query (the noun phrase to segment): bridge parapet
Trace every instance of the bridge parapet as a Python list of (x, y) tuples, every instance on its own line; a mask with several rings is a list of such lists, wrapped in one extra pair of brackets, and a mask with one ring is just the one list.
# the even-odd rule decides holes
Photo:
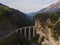
[[(14, 30), (10, 32), (4, 36), (0, 38), (0, 40), (1, 40), (8, 37), (9, 36), (16, 32), (16, 33), (20, 32), (20, 34), (23, 34), (26, 38), (30, 39), (33, 37), (34, 39), (35, 35), (35, 26), (28, 26), (28, 27), (22, 27)], [(28, 28), (28, 38), (27, 35), (27, 28)], [(21, 32), (25, 31), (24, 32), (24, 33)], [(32, 33), (31, 31), (32, 29)], [(32, 34), (32, 37), (31, 36)]]

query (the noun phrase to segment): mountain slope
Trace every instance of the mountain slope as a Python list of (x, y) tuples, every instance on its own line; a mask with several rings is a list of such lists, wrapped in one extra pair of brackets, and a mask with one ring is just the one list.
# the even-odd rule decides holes
[[(46, 35), (47, 31), (46, 33), (45, 31), (47, 30), (48, 32), (48, 33), (50, 32), (51, 30), (52, 33), (49, 34), (54, 35), (53, 36), (53, 37), (55, 40), (59, 40), (60, 36), (59, 38), (60, 34), (60, 0), (59, 1), (51, 5), (46, 8), (43, 9), (38, 12), (37, 13), (39, 14), (35, 15), (35, 24), (37, 25), (35, 25), (37, 29), (36, 29), (38, 34), (41, 36), (42, 34), (39, 34), (42, 32), (44, 34), (44, 32), (45, 32)], [(39, 31), (39, 30), (43, 30), (40, 32)], [(49, 32), (48, 30), (51, 29), (50, 30)], [(48, 37), (48, 36), (47, 34), (47, 39)], [(41, 38), (42, 37), (38, 38), (41, 39)], [(45, 38), (44, 36), (43, 38)], [(42, 29), (42, 28), (43, 28), (44, 29)], [(57, 35), (56, 36), (56, 34), (57, 34)], [(40, 39), (40, 41), (41, 41), (41, 40)]]
[(39, 11), (37, 12), (39, 13), (46, 12), (51, 13), (55, 12), (60, 11), (60, 0), (55, 3)]
[(22, 12), (18, 10), (11, 8), (9, 8), (9, 7), (2, 4), (0, 4), (0, 36), (4, 36), (4, 34), (10, 32), (8, 31), (12, 30), (16, 28), (19, 28), (25, 26), (31, 26), (32, 25), (32, 21), (28, 18), (27, 18), (26, 14), (25, 14)]

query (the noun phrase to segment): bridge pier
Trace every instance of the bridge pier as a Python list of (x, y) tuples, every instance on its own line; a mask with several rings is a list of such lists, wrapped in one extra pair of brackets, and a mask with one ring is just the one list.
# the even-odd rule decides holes
[(33, 39), (35, 36), (35, 27), (33, 27)]
[(26, 38), (26, 29), (28, 28), (24, 27), (24, 35)]
[(20, 34), (22, 34), (22, 28), (20, 28)]
[[(31, 26), (27, 27), (19, 28), (20, 32), (20, 34), (29, 39), (36, 37), (35, 36), (35, 27), (33, 25), (32, 27)], [(28, 33), (27, 34), (27, 32), (28, 32)]]
[(29, 37), (27, 38), (31, 39), (31, 33), (30, 28), (32, 27), (29, 27)]

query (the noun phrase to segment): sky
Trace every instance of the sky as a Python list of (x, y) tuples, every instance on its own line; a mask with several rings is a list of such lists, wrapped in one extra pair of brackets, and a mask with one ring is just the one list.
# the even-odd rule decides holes
[(36, 12), (48, 6), (57, 1), (58, 0), (0, 0), (0, 3), (4, 4), (12, 8), (18, 9), (19, 10), (25, 13)]

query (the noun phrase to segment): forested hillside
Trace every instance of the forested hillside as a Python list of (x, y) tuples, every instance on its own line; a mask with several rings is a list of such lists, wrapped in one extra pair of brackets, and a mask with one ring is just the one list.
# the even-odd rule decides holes
[(9, 8), (9, 7), (2, 4), (0, 6), (0, 32), (1, 34), (6, 32), (7, 31), (11, 29), (18, 28), (25, 26), (29, 26), (32, 25), (32, 21), (28, 18), (27, 18), (26, 14), (25, 14), (18, 10), (11, 8)]
[[(20, 11), (16, 9), (11, 8), (7, 6), (0, 3), (0, 38), (3, 37), (8, 34), (14, 30), (18, 28), (29, 26), (33, 25), (33, 23), (28, 17), (27, 19), (27, 15)], [(22, 43), (26, 44), (25, 43), (27, 44), (28, 41), (28, 40), (23, 38), (23, 36), (19, 36), (21, 35), (17, 33), (19, 32), (15, 33), (5, 39), (1, 40), (0, 41), (0, 45), (18, 45), (20, 44), (20, 40), (21, 40), (22, 44), (20, 45), (24, 44)], [(24, 41), (25, 39), (27, 42), (24, 43), (25, 42)], [(16, 43), (16, 41), (17, 41), (17, 42)], [(18, 44), (18, 43), (19, 43), (19, 44)]]
[(55, 12), (57, 13), (42, 13), (38, 14), (35, 16), (35, 20), (39, 20), (41, 24), (42, 27), (47, 27), (44, 25), (46, 25), (50, 28), (51, 28), (55, 37), (60, 36), (60, 12)]

